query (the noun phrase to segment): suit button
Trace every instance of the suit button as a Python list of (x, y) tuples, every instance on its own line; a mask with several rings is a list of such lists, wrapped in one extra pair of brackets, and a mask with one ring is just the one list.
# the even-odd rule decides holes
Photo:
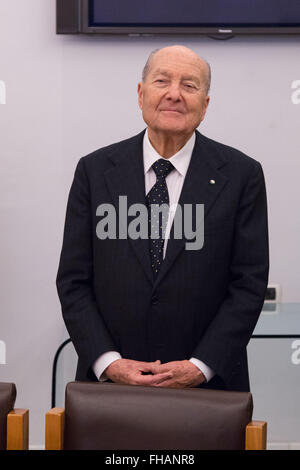
[(151, 301), (152, 305), (156, 305), (158, 302), (158, 298), (155, 296), (154, 295), (151, 299)]

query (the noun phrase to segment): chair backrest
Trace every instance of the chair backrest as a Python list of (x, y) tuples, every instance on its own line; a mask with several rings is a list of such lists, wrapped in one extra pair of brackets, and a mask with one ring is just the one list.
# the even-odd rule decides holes
[(182, 389), (103, 383), (71, 382), (66, 386), (64, 449), (149, 450), (178, 450), (245, 449), (245, 428), (252, 418), (253, 405), (251, 393), (214, 390), (196, 388)]
[(7, 415), (14, 407), (15, 402), (16, 398), (16, 388), (15, 384), (11, 383), (0, 383), (0, 450), (6, 450), (6, 444), (7, 422)]

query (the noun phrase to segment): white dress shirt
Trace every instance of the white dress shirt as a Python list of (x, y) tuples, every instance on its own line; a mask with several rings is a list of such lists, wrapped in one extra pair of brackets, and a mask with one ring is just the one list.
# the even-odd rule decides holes
[[(169, 196), (169, 215), (165, 233), (165, 240), (163, 250), (163, 258), (165, 257), (168, 239), (170, 234), (170, 231), (183, 184), (190, 161), (195, 142), (195, 132), (186, 143), (178, 152), (168, 159), (175, 168), (167, 175), (166, 180)], [(156, 182), (156, 175), (152, 167), (154, 162), (163, 157), (157, 153), (150, 141), (148, 135), (148, 130), (145, 131), (143, 143), (143, 154), (145, 181), (145, 193), (148, 194), (152, 187)], [(93, 371), (100, 381), (107, 379), (103, 372), (108, 366), (112, 362), (123, 357), (117, 351), (108, 351), (101, 355), (93, 364)], [(215, 374), (213, 370), (200, 360), (192, 357), (190, 361), (200, 369), (208, 382)]]

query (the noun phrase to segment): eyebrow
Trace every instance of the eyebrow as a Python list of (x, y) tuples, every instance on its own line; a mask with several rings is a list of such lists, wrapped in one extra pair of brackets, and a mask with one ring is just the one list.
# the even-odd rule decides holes
[[(163, 75), (169, 77), (172, 75), (167, 71), (162, 69), (158, 69), (153, 73), (154, 77), (158, 75)], [(186, 76), (182, 78), (184, 79), (182, 80), (186, 81), (190, 80), (195, 82), (199, 84), (200, 84), (200, 81), (197, 77), (193, 76)]]

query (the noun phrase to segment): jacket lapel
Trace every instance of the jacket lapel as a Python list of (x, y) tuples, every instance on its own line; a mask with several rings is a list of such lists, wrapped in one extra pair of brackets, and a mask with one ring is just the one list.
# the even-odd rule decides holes
[[(137, 203), (146, 205), (145, 192), (145, 183), (143, 159), (143, 142), (145, 130), (133, 138), (128, 140), (128, 145), (124, 146), (124, 151), (120, 155), (120, 150), (116, 153), (110, 155), (110, 158), (113, 162), (115, 166), (105, 172), (105, 178), (116, 209), (117, 217), (119, 221), (119, 196), (127, 196), (127, 209), (132, 205)], [(134, 251), (150, 283), (153, 284), (153, 275), (151, 265), (149, 249), (149, 240), (140, 238), (134, 240), (128, 236), (128, 240)], [(128, 216), (128, 225), (133, 218)], [(128, 226), (124, 227), (127, 234)]]
[[(179, 204), (183, 210), (184, 204), (204, 204), (204, 216), (206, 217), (212, 207), (215, 200), (227, 182), (227, 178), (218, 170), (226, 163), (221, 155), (216, 152), (211, 145), (207, 145), (207, 139), (196, 130), (196, 141), (179, 200)], [(127, 196), (127, 209), (135, 203), (146, 204), (145, 193), (145, 184), (143, 160), (143, 143), (144, 131), (128, 141), (128, 145), (124, 146), (124, 153), (111, 153), (110, 158), (115, 166), (105, 172), (105, 178), (116, 209), (117, 216), (119, 221), (119, 196)], [(128, 239), (149, 281), (153, 286), (153, 290), (160, 283), (171, 267), (178, 255), (185, 247), (185, 243), (190, 241), (183, 235), (182, 239), (174, 239), (174, 225), (172, 225), (165, 258), (154, 284), (149, 251), (149, 244), (148, 239)], [(210, 180), (215, 180), (215, 184), (210, 184)], [(128, 217), (128, 224), (131, 218)]]
[[(183, 214), (184, 204), (192, 204), (194, 208), (196, 204), (204, 204), (204, 222), (215, 201), (227, 182), (228, 178), (223, 174), (218, 169), (226, 163), (221, 156), (217, 154), (207, 142), (206, 138), (196, 131), (196, 141), (179, 200), (179, 204)], [(167, 246), (166, 256), (154, 284), (154, 288), (158, 285), (167, 273), (182, 250), (185, 249), (185, 243), (191, 241), (186, 238), (183, 230), (182, 239), (174, 239), (174, 225), (173, 223)], [(210, 184), (211, 179), (215, 181), (215, 184)]]

